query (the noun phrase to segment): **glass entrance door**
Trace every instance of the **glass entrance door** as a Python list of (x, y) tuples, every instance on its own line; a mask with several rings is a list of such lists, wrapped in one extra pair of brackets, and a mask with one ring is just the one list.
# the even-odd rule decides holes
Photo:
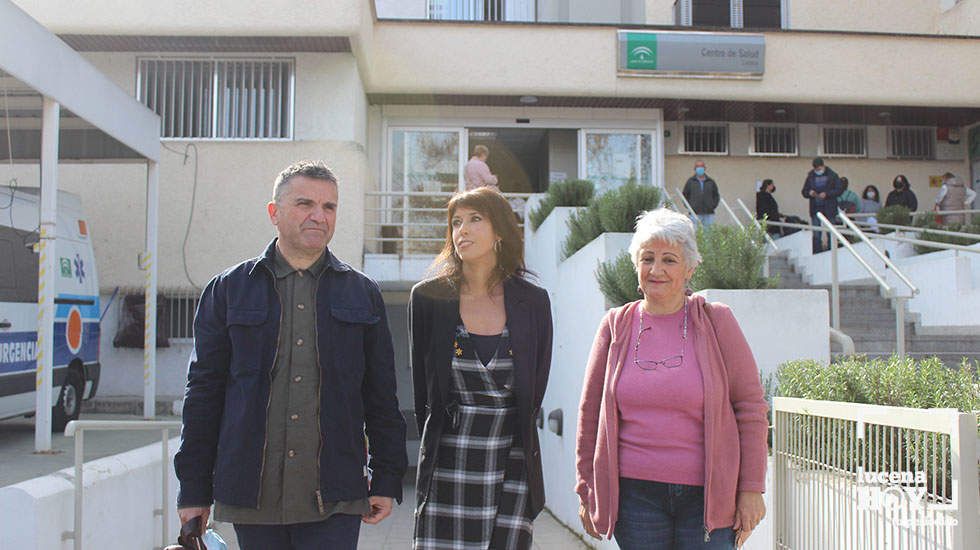
[(388, 253), (407, 254), (435, 254), (440, 250), (445, 234), (445, 207), (452, 194), (463, 187), (462, 171), (465, 163), (466, 137), (464, 128), (430, 128), (390, 127), (388, 131), (386, 189), (384, 198), (382, 234)]
[(581, 178), (593, 181), (597, 195), (631, 181), (641, 184), (650, 185), (659, 184), (655, 163), (656, 134), (654, 130), (582, 129), (579, 133), (579, 173)]

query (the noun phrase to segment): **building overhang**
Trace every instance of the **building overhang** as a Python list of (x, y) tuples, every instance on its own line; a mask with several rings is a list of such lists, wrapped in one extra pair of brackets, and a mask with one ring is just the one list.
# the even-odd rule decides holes
[(917, 125), (947, 127), (961, 127), (980, 122), (980, 107), (938, 107), (879, 105), (848, 105), (813, 103), (718, 100), (700, 100), (680, 98), (560, 96), (429, 94), (388, 94), (368, 93), (369, 103), (377, 105), (424, 105), (447, 106), (569, 108), (661, 109), (665, 121), (761, 122), (767, 123), (890, 125)]

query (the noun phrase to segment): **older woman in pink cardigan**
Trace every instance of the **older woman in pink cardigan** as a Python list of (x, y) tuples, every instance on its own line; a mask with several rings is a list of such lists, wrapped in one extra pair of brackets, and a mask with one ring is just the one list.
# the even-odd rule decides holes
[(584, 528), (592, 537), (614, 537), (622, 550), (731, 549), (745, 541), (766, 513), (763, 497), (767, 456), (767, 407), (753, 355), (730, 309), (721, 303), (708, 303), (700, 296), (688, 296), (687, 285), (700, 260), (693, 223), (684, 215), (660, 208), (640, 216), (630, 248), (643, 298), (609, 311), (600, 324), (589, 359), (580, 406), (577, 436), (577, 488), (581, 503), (580, 514)]

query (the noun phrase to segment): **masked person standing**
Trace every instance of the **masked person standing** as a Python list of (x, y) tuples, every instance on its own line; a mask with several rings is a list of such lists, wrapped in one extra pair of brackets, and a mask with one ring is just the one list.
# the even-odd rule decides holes
[(691, 206), (703, 226), (710, 226), (714, 220), (714, 213), (720, 201), (720, 196), (716, 182), (706, 174), (706, 167), (704, 161), (698, 160), (695, 164), (695, 173), (687, 181), (681, 193)]
[[(838, 205), (837, 199), (843, 190), (840, 179), (836, 173), (825, 165), (822, 158), (817, 157), (812, 160), (812, 169), (807, 176), (802, 191), (802, 195), (809, 200), (809, 212), (811, 219), (811, 224), (817, 229), (822, 225), (817, 215), (822, 212), (830, 221), (837, 217)], [(816, 254), (829, 249), (829, 238), (827, 246), (823, 242), (823, 232), (814, 228), (812, 242), (812, 252)]]

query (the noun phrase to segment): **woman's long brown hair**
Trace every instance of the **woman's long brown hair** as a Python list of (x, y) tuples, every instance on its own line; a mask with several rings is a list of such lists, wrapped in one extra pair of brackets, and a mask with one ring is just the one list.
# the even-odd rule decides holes
[(496, 265), (488, 281), (488, 290), (492, 289), (498, 284), (513, 276), (524, 277), (527, 273), (524, 261), (524, 251), (523, 236), (515, 220), (515, 215), (506, 199), (496, 190), (486, 187), (457, 194), (447, 204), (447, 225), (445, 242), (442, 250), (433, 264), (432, 270), (437, 277), (445, 278), (457, 290), (461, 287), (463, 262), (456, 253), (453, 238), (452, 219), (458, 209), (464, 207), (477, 211), (488, 218), (496, 234), (500, 239), (500, 247), (496, 254)]

